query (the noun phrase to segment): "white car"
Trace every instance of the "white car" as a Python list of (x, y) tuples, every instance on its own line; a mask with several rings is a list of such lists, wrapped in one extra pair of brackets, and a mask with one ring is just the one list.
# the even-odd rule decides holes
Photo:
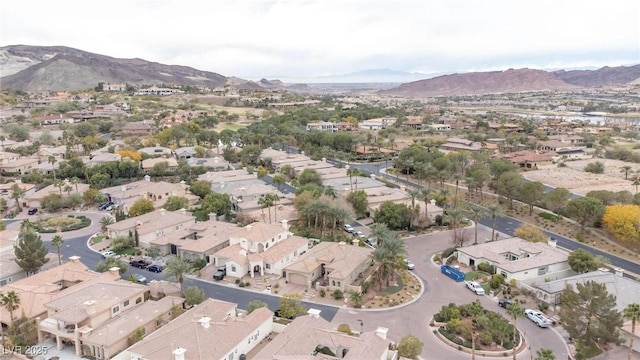
[(114, 251), (109, 250), (107, 251), (106, 251), (101, 254), (103, 258), (112, 257), (119, 259), (121, 256), (115, 253)]
[(354, 234), (356, 237), (364, 239), (366, 236), (363, 232), (358, 230), (359, 231), (355, 231)]
[(541, 312), (537, 310), (531, 309), (526, 309), (525, 312), (526, 317), (536, 324), (538, 326), (542, 328), (547, 328), (551, 326), (553, 322), (548, 318)]
[(415, 266), (410, 260), (405, 258), (404, 260), (403, 260), (406, 265), (408, 270), (414, 270)]
[(468, 286), (466, 287), (478, 295), (485, 295), (485, 292), (481, 285), (478, 282), (474, 281), (465, 281), (465, 285)]
[(349, 224), (345, 224), (343, 228), (347, 233), (352, 233), (354, 232), (354, 228)]

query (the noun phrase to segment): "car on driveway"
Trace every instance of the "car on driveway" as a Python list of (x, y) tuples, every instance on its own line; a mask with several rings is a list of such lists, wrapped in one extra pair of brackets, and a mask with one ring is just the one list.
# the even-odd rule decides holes
[(28, 215), (33, 215), (37, 213), (38, 211), (38, 209), (36, 208), (29, 208), (28, 211)]
[(155, 265), (155, 264), (147, 267), (147, 270), (151, 272), (160, 273), (161, 273), (163, 269), (161, 265)]
[(107, 251), (106, 251), (101, 254), (103, 258), (111, 257), (115, 257), (116, 255), (117, 254), (113, 251), (109, 250)]
[(149, 264), (148, 262), (142, 259), (135, 259), (130, 261), (130, 266), (135, 267), (141, 269), (145, 269)]
[(481, 285), (478, 282), (474, 281), (465, 281), (465, 284), (469, 290), (473, 291), (477, 295), (485, 295), (485, 292)]
[(533, 322), (539, 327), (543, 328), (547, 328), (551, 326), (553, 323), (550, 319), (546, 317), (543, 313), (537, 310), (533, 309), (526, 309), (525, 312), (526, 317)]
[(140, 283), (145, 284), (148, 282), (147, 278), (140, 274), (135, 273), (131, 275), (135, 280), (136, 282)]
[(363, 232), (358, 230), (353, 233), (354, 235), (355, 236), (359, 238), (364, 239), (366, 236)]
[(501, 307), (506, 309), (509, 305), (513, 303), (511, 300), (505, 299), (499, 299), (498, 301), (498, 305)]
[(222, 265), (224, 266), (219, 266), (216, 272), (214, 273), (213, 278), (215, 280), (223, 280), (226, 275), (226, 265)]
[(350, 225), (349, 224), (345, 224), (343, 228), (345, 232), (349, 233), (353, 233), (354, 232), (354, 228)]
[(415, 265), (408, 259), (404, 258), (406, 259), (403, 260), (406, 265), (408, 270), (413, 270), (415, 269)]

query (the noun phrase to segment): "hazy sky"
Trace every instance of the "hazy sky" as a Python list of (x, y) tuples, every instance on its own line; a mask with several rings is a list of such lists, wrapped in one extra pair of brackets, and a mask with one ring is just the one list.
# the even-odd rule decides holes
[(581, 1), (565, 0), (402, 0), (388, 1), (366, 0), (113, 0), (100, 2), (88, 1), (13, 0), (0, 4), (0, 45), (61, 45), (119, 58), (138, 58), (168, 64), (184, 65), (225, 75), (253, 79), (266, 78), (295, 79), (349, 73), (369, 69), (387, 69), (435, 74), (529, 67), (538, 69), (587, 68), (639, 64), (640, 60), (640, 0)]

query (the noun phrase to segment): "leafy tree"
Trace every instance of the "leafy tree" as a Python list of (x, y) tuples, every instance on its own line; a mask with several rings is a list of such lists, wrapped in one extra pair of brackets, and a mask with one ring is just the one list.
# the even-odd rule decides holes
[(516, 360), (517, 350), (516, 342), (517, 338), (517, 319), (524, 316), (524, 311), (520, 305), (520, 301), (514, 301), (508, 305), (506, 309), (511, 318), (513, 327), (513, 337), (512, 341), (513, 345), (513, 350), (512, 354), (513, 356), (513, 360)]
[(349, 301), (352, 303), (355, 308), (359, 308), (362, 306), (363, 300), (363, 296), (361, 292), (355, 291), (351, 291), (349, 295)]
[(461, 226), (466, 219), (467, 218), (467, 214), (465, 210), (458, 208), (452, 208), (447, 210), (444, 217), (445, 221), (449, 224), (449, 226), (453, 231), (453, 241), (455, 245), (459, 246), (463, 246), (465, 239), (464, 235), (460, 230)]
[(576, 249), (569, 254), (568, 259), (568, 264), (572, 270), (578, 273), (585, 273), (597, 270), (600, 267), (604, 265), (605, 261), (599, 258), (594, 256), (586, 250), (582, 249)]
[(231, 215), (232, 205), (231, 200), (228, 194), (223, 194), (212, 192), (211, 191), (204, 199), (202, 203), (201, 210), (204, 214), (209, 214), (214, 213), (220, 216), (227, 216)]
[(111, 256), (103, 260), (99, 261), (96, 267), (96, 271), (102, 273), (107, 271), (112, 268), (117, 267), (120, 274), (124, 274), (128, 269), (129, 265), (122, 259)]
[(157, 258), (160, 254), (161, 251), (159, 247), (155, 246), (151, 246), (145, 250), (145, 254), (150, 257), (153, 258)]
[(358, 218), (363, 217), (366, 215), (368, 208), (368, 196), (364, 190), (357, 190), (348, 194), (347, 198), (347, 202), (351, 204), (355, 213)]
[(47, 263), (49, 260), (46, 256), (48, 252), (42, 241), (40, 236), (34, 230), (32, 226), (28, 226), (23, 222), (24, 227), (21, 228), (18, 238), (17, 245), (14, 246), (14, 250), (16, 258), (15, 261), (28, 275), (37, 273), (43, 265)]
[(629, 179), (628, 178), (628, 175), (631, 170), (632, 172), (632, 167), (628, 165), (627, 165), (620, 167), (620, 172), (625, 174), (625, 180)]
[(51, 193), (51, 194), (44, 196), (41, 201), (41, 207), (49, 212), (57, 212), (64, 207), (64, 201), (61, 195), (55, 193)]
[(497, 193), (503, 196), (509, 200), (509, 206), (511, 210), (513, 207), (513, 199), (519, 195), (522, 187), (524, 183), (524, 178), (519, 174), (515, 172), (504, 172), (498, 179), (496, 189), (497, 189)]
[(151, 200), (142, 198), (135, 201), (133, 205), (130, 208), (128, 213), (130, 217), (134, 217), (138, 216), (154, 211), (154, 205), (152, 201)]
[(409, 226), (409, 222), (411, 211), (407, 205), (403, 204), (397, 204), (390, 201), (384, 201), (375, 212), (374, 217), (375, 222), (380, 223), (385, 223), (391, 229), (397, 230), (400, 229), (407, 229)]
[(471, 214), (473, 215), (475, 224), (474, 229), (474, 245), (479, 243), (478, 242), (478, 227), (479, 219), (488, 215), (488, 211), (484, 207), (474, 204), (469, 204), (468, 208)]
[(178, 196), (169, 196), (163, 206), (163, 208), (169, 211), (174, 211), (182, 209), (186, 209), (188, 207), (189, 203), (188, 199)]
[(398, 354), (401, 357), (412, 359), (416, 359), (421, 354), (424, 344), (420, 339), (415, 336), (411, 335), (405, 335), (400, 341), (397, 346)]
[(561, 295), (562, 306), (559, 313), (564, 328), (578, 344), (578, 358), (584, 358), (584, 353), (595, 347), (597, 343), (614, 343), (619, 344), (621, 340), (618, 329), (623, 325), (622, 314), (616, 310), (616, 297), (608, 293), (605, 284), (601, 284), (594, 281), (588, 281), (584, 283), (577, 283), (575, 291), (569, 283)]
[(11, 196), (9, 197), (15, 201), (18, 213), (19, 212), (21, 212), (20, 199), (24, 191), (17, 183), (14, 183), (11, 188)]
[(320, 187), (322, 186), (322, 182), (319, 174), (315, 169), (311, 169), (307, 168), (302, 171), (299, 175), (297, 180), (298, 180), (299, 185), (302, 186), (309, 183), (318, 185)]
[(514, 235), (525, 240), (532, 242), (544, 242), (547, 240), (547, 236), (537, 227), (532, 225), (524, 224), (514, 230)]
[(196, 286), (189, 286), (184, 292), (185, 304), (188, 306), (198, 305), (204, 301), (206, 297), (205, 298), (204, 290)]
[(277, 190), (281, 190), (283, 184), (285, 184), (287, 180), (286, 176), (278, 173), (279, 174), (275, 174), (272, 179), (273, 184), (279, 189)]
[(628, 243), (637, 243), (640, 239), (640, 205), (614, 205), (606, 207), (605, 213), (602, 219), (603, 226), (615, 236), (620, 241)]
[(8, 311), (10, 315), (11, 323), (15, 322), (14, 321), (14, 311), (20, 307), (20, 298), (15, 291), (11, 290), (6, 293), (8, 294), (0, 293), (0, 305)]
[(605, 167), (603, 163), (599, 161), (598, 161), (591, 163), (587, 164), (584, 168), (584, 171), (587, 172), (597, 174), (603, 174), (605, 170)]
[(248, 165), (258, 165), (258, 161), (263, 149), (256, 145), (245, 145), (239, 153), (240, 158), (243, 164)]
[(284, 294), (280, 299), (280, 304), (279, 308), (280, 316), (288, 319), (293, 318), (299, 315), (303, 315), (308, 311), (305, 307), (301, 302), (303, 297), (302, 294), (294, 293), (290, 293), (288, 294)]
[(248, 305), (247, 312), (248, 314), (252, 313), (256, 309), (264, 307), (267, 308), (268, 306), (265, 302), (258, 300), (251, 300)]
[(59, 265), (61, 265), (61, 258), (60, 249), (63, 244), (64, 241), (62, 237), (58, 234), (57, 234), (52, 238), (51, 243), (51, 245), (56, 248), (59, 262)]
[(190, 190), (194, 195), (198, 196), (202, 199), (204, 199), (208, 194), (212, 192), (212, 186), (210, 182), (205, 180), (200, 180), (193, 182), (191, 186), (190, 185)]
[(111, 240), (111, 247), (115, 252), (125, 249), (130, 248), (134, 246), (134, 241), (133, 236), (120, 236)]
[(354, 335), (353, 334), (352, 330), (348, 324), (344, 323), (338, 326), (337, 331), (350, 335)]
[(605, 211), (605, 207), (598, 199), (586, 197), (581, 197), (576, 199), (570, 200), (566, 208), (569, 217), (577, 221), (581, 227), (581, 233), (584, 234), (584, 230), (587, 223), (592, 223), (601, 219)]
[[(640, 304), (636, 303), (632, 303), (627, 305), (625, 309), (623, 310), (623, 314), (624, 318), (627, 318), (631, 320), (631, 334), (635, 334), (636, 326), (637, 323), (640, 318)], [(631, 336), (630, 339), (629, 347), (628, 360), (631, 360), (632, 355), (634, 347), (634, 340), (635, 336)]]
[(523, 185), (520, 194), (520, 199), (524, 202), (529, 206), (529, 215), (532, 216), (534, 206), (536, 205), (544, 199), (545, 187), (543, 183), (537, 182), (528, 182)]
[(560, 221), (560, 213), (567, 205), (570, 199), (571, 194), (569, 190), (565, 188), (556, 188), (546, 194), (544, 200), (546, 207), (557, 215), (556, 223)]
[(171, 278), (175, 278), (179, 283), (181, 288), (182, 288), (185, 276), (192, 273), (193, 269), (191, 263), (182, 258), (176, 257), (170, 259), (166, 264), (164, 271), (166, 277)]
[(537, 350), (535, 360), (556, 360), (556, 358), (552, 350), (544, 348)]

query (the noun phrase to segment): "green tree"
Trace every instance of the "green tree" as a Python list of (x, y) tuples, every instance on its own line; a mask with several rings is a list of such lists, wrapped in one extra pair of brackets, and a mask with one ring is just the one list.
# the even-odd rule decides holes
[(49, 260), (46, 256), (48, 252), (41, 239), (40, 235), (37, 234), (31, 226), (26, 226), (20, 230), (17, 243), (14, 247), (15, 256), (16, 256), (15, 262), (29, 275), (37, 273), (43, 265), (47, 263)]
[(15, 291), (11, 290), (6, 293), (0, 293), (0, 305), (8, 311), (10, 315), (11, 325), (14, 321), (14, 311), (20, 307), (20, 298)]
[(411, 211), (407, 205), (403, 204), (397, 204), (390, 201), (384, 201), (375, 212), (374, 217), (375, 222), (384, 223), (391, 229), (397, 230), (400, 229), (407, 229), (409, 226), (409, 222)]
[(135, 201), (130, 208), (128, 214), (130, 217), (134, 217), (142, 215), (154, 211), (154, 205), (152, 201), (148, 199), (141, 198)]
[(352, 167), (347, 170), (347, 175), (349, 176), (350, 182), (350, 190), (353, 191), (354, 189), (354, 183), (353, 179), (355, 178), (355, 190), (357, 190), (357, 186), (358, 178), (361, 174), (361, 172), (359, 168), (355, 167)]
[(359, 308), (362, 306), (363, 300), (363, 296), (361, 292), (355, 291), (351, 291), (349, 295), (349, 301), (353, 304), (354, 308)]
[(458, 246), (463, 246), (465, 241), (464, 234), (459, 230), (461, 226), (466, 219), (467, 218), (467, 214), (465, 210), (460, 208), (452, 208), (447, 210), (444, 216), (445, 221), (449, 224), (449, 226), (452, 230), (454, 244)]
[(535, 360), (556, 360), (556, 358), (552, 350), (544, 348), (537, 350)]
[(510, 315), (513, 327), (513, 337), (512, 341), (513, 345), (513, 350), (512, 354), (513, 356), (513, 360), (516, 360), (517, 350), (517, 332), (518, 334), (517, 325), (517, 319), (524, 316), (524, 311), (520, 305), (520, 301), (514, 301), (508, 305), (506, 309), (508, 314)]
[(422, 352), (424, 344), (420, 339), (415, 336), (411, 335), (405, 335), (400, 341), (397, 346), (398, 356), (411, 359), (416, 359)]
[(365, 216), (368, 210), (368, 196), (364, 190), (357, 190), (352, 192), (347, 195), (347, 200), (352, 206), (355, 213), (358, 218), (361, 218)]
[(492, 203), (494, 204), (490, 204), (487, 208), (488, 213), (492, 220), (492, 232), (491, 241), (495, 241), (496, 240), (495, 233), (497, 218), (502, 214), (502, 210), (501, 206), (497, 203)]
[(106, 232), (107, 228), (107, 226), (114, 223), (115, 222), (112, 216), (103, 216), (100, 220), (101, 230), (104, 232)]
[(175, 278), (179, 282), (181, 289), (182, 289), (185, 276), (192, 273), (193, 271), (192, 265), (186, 260), (182, 258), (177, 257), (169, 259), (166, 264), (165, 268), (163, 270), (166, 277), (171, 278)]
[(51, 243), (51, 245), (56, 248), (59, 262), (59, 265), (61, 265), (61, 258), (60, 249), (64, 242), (63, 238), (58, 234), (57, 234), (52, 238)]
[(570, 200), (566, 208), (567, 213), (569, 217), (577, 221), (580, 225), (581, 233), (584, 234), (585, 226), (601, 219), (605, 212), (605, 207), (598, 199), (587, 197), (580, 197), (575, 199)]
[[(635, 334), (636, 326), (637, 323), (640, 318), (640, 304), (636, 303), (632, 303), (627, 305), (623, 311), (623, 317), (631, 320), (631, 334)], [(629, 350), (628, 355), (628, 360), (631, 360), (634, 347), (634, 340), (635, 336), (630, 336)]]
[(577, 273), (585, 273), (597, 270), (603, 263), (589, 252), (583, 249), (576, 249), (569, 254), (568, 259), (568, 263), (571, 269)]
[(284, 294), (280, 299), (280, 303), (279, 307), (280, 317), (289, 319), (294, 318), (299, 315), (304, 315), (307, 311), (306, 307), (302, 303), (302, 294), (294, 293), (290, 293), (288, 294)]
[(256, 310), (256, 309), (264, 307), (265, 308), (269, 307), (268, 306), (265, 302), (258, 300), (253, 300), (248, 303), (247, 313), (249, 314)]
[(203, 180), (200, 180), (193, 182), (190, 188), (191, 193), (203, 199), (210, 193), (212, 192), (212, 185), (209, 181)]
[(188, 286), (184, 291), (185, 304), (188, 306), (198, 305), (204, 301), (206, 297), (205, 298), (204, 290), (196, 286)]
[(231, 215), (232, 205), (231, 199), (228, 194), (223, 194), (212, 192), (211, 191), (204, 199), (202, 203), (201, 210), (206, 215), (214, 213), (220, 216), (227, 216)]
[(598, 161), (591, 163), (587, 164), (584, 168), (584, 171), (587, 172), (597, 174), (603, 174), (605, 170), (605, 167), (603, 163), (599, 161)]
[(489, 215), (489, 214), (488, 210), (481, 206), (474, 204), (469, 204), (468, 208), (472, 215), (473, 215), (475, 224), (474, 225), (474, 245), (479, 243), (478, 242), (478, 227), (479, 219)]
[(556, 188), (546, 193), (544, 200), (546, 207), (557, 215), (556, 223), (561, 219), (560, 213), (567, 205), (570, 199), (571, 194), (569, 190), (565, 188)]
[(285, 175), (281, 174), (278, 173), (273, 176), (272, 181), (279, 191), (282, 189), (282, 185), (285, 184), (287, 179)]
[(517, 197), (521, 193), (521, 189), (524, 183), (524, 178), (519, 174), (515, 172), (506, 172), (500, 175), (497, 182), (497, 193), (506, 198), (509, 202), (509, 208), (512, 209), (513, 207), (513, 199)]
[(315, 184), (321, 187), (322, 186), (322, 182), (319, 174), (315, 169), (305, 168), (299, 175), (297, 181), (298, 179), (299, 186), (302, 186), (306, 184)]
[(632, 169), (632, 167), (628, 165), (627, 165), (620, 167), (620, 172), (625, 174), (625, 180), (629, 179), (628, 178), (628, 175), (629, 173)]
[(543, 183), (537, 182), (528, 182), (523, 185), (520, 194), (520, 199), (524, 202), (529, 206), (529, 216), (532, 216), (534, 206), (538, 205), (544, 198), (545, 191), (545, 187)]
[(167, 210), (168, 211), (175, 211), (188, 208), (189, 204), (189, 202), (187, 198), (178, 196), (169, 196), (163, 206), (163, 208)]
[(577, 283), (575, 290), (569, 283), (561, 295), (562, 306), (559, 312), (560, 319), (563, 323), (563, 327), (578, 344), (578, 351), (577, 358), (584, 358), (584, 354), (589, 352), (600, 343), (606, 344), (611, 342), (619, 344), (621, 340), (619, 330), (623, 322), (621, 313), (616, 310), (616, 297), (608, 293), (605, 284), (601, 284), (594, 281), (588, 281), (584, 283)]
[(123, 274), (127, 272), (129, 266), (126, 261), (122, 259), (114, 257), (115, 256), (110, 256), (103, 260), (99, 261), (96, 267), (96, 271), (102, 273), (107, 271), (110, 269), (115, 267), (119, 269), (119, 274)]
[(11, 188), (11, 196), (9, 197), (15, 201), (17, 208), (18, 213), (21, 212), (20, 199), (24, 191), (17, 183), (14, 183)]

